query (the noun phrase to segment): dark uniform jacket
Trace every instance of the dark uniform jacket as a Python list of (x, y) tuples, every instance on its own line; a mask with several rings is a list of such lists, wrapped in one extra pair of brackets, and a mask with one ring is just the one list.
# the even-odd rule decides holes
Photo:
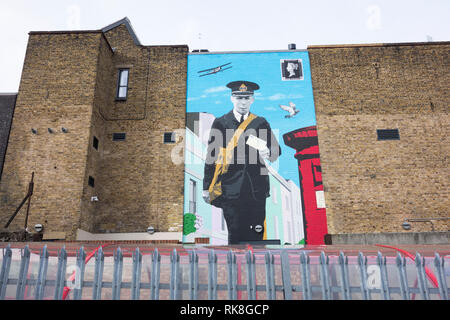
[[(269, 176), (263, 160), (259, 156), (258, 151), (245, 143), (250, 135), (254, 135), (263, 140), (265, 140), (270, 151), (269, 161), (273, 162), (278, 158), (281, 153), (281, 149), (276, 139), (271, 130), (269, 123), (262, 117), (258, 117), (250, 123), (245, 131), (241, 136), (234, 153), (234, 157), (228, 169), (227, 173), (222, 176), (222, 191), (221, 202), (224, 201), (238, 199), (244, 197), (253, 197), (255, 200), (260, 199), (264, 199), (270, 196)], [(216, 161), (220, 147), (225, 148), (232, 137), (239, 124), (234, 115), (233, 110), (221, 117), (214, 120), (211, 130), (208, 145), (207, 155), (204, 173), (203, 189), (208, 190), (214, 175)]]

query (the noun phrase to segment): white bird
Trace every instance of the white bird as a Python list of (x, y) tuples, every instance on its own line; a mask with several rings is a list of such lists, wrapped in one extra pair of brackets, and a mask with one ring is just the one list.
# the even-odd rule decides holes
[(290, 115), (285, 115), (285, 118), (291, 118), (295, 116), (296, 114), (300, 112), (300, 111), (296, 109), (296, 105), (292, 102), (289, 102), (289, 106), (281, 105), (280, 104), (280, 108), (290, 113), (288, 114)]

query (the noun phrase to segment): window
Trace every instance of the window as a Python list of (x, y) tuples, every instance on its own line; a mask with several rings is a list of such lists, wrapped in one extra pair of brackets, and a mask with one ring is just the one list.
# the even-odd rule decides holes
[(272, 195), (271, 193), (273, 203), (276, 204), (278, 203), (277, 198), (277, 190), (275, 186), (272, 186)]
[(197, 197), (197, 185), (195, 181), (191, 179), (190, 178), (189, 185), (189, 213), (195, 214), (197, 210), (196, 211), (197, 207), (196, 205), (197, 203), (196, 199)]
[(99, 141), (94, 135), (93, 142), (93, 146), (97, 151), (98, 149)]
[(285, 199), (285, 208), (288, 212), (290, 209), (289, 200), (290, 200), (288, 196), (286, 194)]
[(290, 221), (287, 222), (288, 236), (288, 242), (292, 244), (293, 242), (293, 233), (292, 226)]
[(126, 137), (126, 133), (113, 133), (113, 141), (125, 141)]
[(170, 132), (168, 133), (164, 133), (164, 143), (166, 144), (170, 143), (174, 143), (176, 142), (175, 139), (175, 134), (174, 132)]
[(400, 140), (399, 131), (398, 129), (378, 129), (377, 132), (378, 140)]
[(118, 79), (118, 83), (116, 96), (116, 100), (126, 100), (127, 98), (128, 91), (128, 87), (129, 69), (119, 69)]
[(88, 185), (92, 187), (94, 187), (95, 183), (95, 179), (91, 176), (89, 176), (88, 181)]
[(274, 229), (275, 239), (279, 239), (278, 221), (278, 216), (274, 216)]

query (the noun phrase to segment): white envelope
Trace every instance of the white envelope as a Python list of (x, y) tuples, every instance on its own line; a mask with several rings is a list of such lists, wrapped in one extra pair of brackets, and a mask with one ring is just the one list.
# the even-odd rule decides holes
[(246, 143), (250, 146), (260, 151), (261, 151), (267, 148), (267, 145), (266, 141), (259, 138), (253, 135), (250, 135), (248, 138)]

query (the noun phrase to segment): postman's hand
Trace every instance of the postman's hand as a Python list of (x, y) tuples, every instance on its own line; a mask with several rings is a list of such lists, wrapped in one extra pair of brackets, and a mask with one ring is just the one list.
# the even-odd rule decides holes
[(269, 148), (266, 147), (266, 148), (260, 151), (259, 152), (260, 156), (265, 160), (267, 160), (270, 156), (270, 152)]
[(210, 203), (210, 195), (208, 190), (203, 190), (203, 192), (202, 196), (205, 202)]

